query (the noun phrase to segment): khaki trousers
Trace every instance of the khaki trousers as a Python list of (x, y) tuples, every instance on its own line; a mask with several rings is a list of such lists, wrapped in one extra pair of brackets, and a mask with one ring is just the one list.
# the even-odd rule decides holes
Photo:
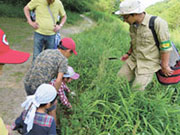
[(146, 87), (152, 80), (153, 77), (153, 73), (143, 74), (138, 74), (137, 72), (137, 68), (136, 68), (133, 70), (132, 71), (126, 62), (121, 68), (118, 73), (117, 75), (122, 78), (126, 78), (129, 82), (132, 81), (133, 81), (132, 86), (133, 89), (143, 91)]

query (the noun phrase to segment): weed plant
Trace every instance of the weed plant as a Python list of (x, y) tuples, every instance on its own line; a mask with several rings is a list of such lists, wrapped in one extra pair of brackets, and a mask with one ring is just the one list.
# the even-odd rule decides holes
[(160, 85), (154, 76), (152, 83), (148, 85), (148, 86), (144, 92), (135, 91), (131, 89), (130, 84), (123, 78), (117, 78), (117, 72), (123, 63), (119, 60), (113, 61), (108, 60), (108, 57), (114, 56), (120, 58), (129, 48), (129, 43), (130, 39), (124, 24), (117, 18), (104, 16), (100, 13), (100, 19), (95, 27), (78, 35), (74, 35), (73, 38), (76, 42), (77, 46), (78, 55), (71, 58), (69, 62), (80, 75), (80, 79), (72, 82), (69, 88), (76, 91), (77, 95), (78, 96), (70, 100), (73, 106), (73, 114), (67, 118), (65, 114), (61, 114), (60, 119), (60, 123), (63, 135), (171, 135), (180, 134), (180, 110), (179, 85), (165, 86)]

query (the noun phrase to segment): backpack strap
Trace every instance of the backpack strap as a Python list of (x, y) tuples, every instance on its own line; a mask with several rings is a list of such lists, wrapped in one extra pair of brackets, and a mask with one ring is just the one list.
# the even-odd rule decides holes
[(158, 48), (159, 48), (159, 44), (160, 45), (158, 40), (157, 35), (155, 31), (154, 26), (155, 22), (154, 24), (156, 18), (158, 17), (156, 16), (152, 16), (150, 19), (149, 23), (149, 27), (151, 30), (155, 41)]

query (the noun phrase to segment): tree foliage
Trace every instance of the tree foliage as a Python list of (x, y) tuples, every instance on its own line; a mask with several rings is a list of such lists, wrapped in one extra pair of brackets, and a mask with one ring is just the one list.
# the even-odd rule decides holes
[(95, 7), (94, 5), (95, 9), (95, 10), (100, 11), (106, 12), (110, 12), (111, 13), (114, 9), (115, 1), (111, 0), (99, 0), (95, 2)]
[[(61, 0), (66, 10), (68, 10), (81, 13), (84, 12), (92, 10), (96, 10), (106, 12), (110, 12), (110, 13), (112, 12), (119, 7), (119, 4), (121, 0), (95, 0), (97, 1), (91, 0)], [(19, 5), (25, 6), (30, 0), (0, 0), (0, 3), (6, 4), (10, 4), (14, 6)]]
[(14, 6), (21, 5), (25, 5), (31, 0), (0, 0), (1, 3), (6, 4), (10, 4)]
[(154, 15), (157, 15), (161, 17), (167, 21), (169, 25), (170, 28), (173, 29), (179, 28), (180, 24), (180, 15), (179, 17), (180, 11), (180, 1), (178, 0), (167, 0), (167, 1), (160, 3), (156, 4), (156, 5), (151, 7), (147, 9), (148, 13), (150, 13)]
[(79, 13), (83, 12), (90, 11), (91, 7), (92, 4), (93, 6), (94, 1), (92, 0), (61, 0), (66, 10), (74, 11), (77, 12), (81, 12)]
[[(82, 13), (80, 12), (90, 11), (91, 5), (93, 5), (94, 1), (92, 0), (61, 0), (66, 10), (75, 11), (75, 12), (79, 12)], [(10, 4), (14, 6), (18, 5), (22, 5), (24, 6), (31, 0), (0, 0), (0, 3), (5, 4)]]

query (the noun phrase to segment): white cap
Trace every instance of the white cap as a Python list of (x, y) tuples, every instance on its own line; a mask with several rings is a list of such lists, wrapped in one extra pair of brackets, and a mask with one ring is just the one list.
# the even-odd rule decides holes
[(68, 77), (71, 78), (75, 80), (79, 78), (80, 75), (74, 71), (72, 67), (68, 66), (67, 74), (66, 72), (63, 76), (63, 77), (67, 77), (66, 78)]
[(137, 13), (143, 13), (145, 11), (145, 7), (144, 6), (141, 2), (140, 0), (124, 0), (124, 1), (120, 3), (119, 10), (115, 12), (115, 14), (120, 15), (132, 14)]

